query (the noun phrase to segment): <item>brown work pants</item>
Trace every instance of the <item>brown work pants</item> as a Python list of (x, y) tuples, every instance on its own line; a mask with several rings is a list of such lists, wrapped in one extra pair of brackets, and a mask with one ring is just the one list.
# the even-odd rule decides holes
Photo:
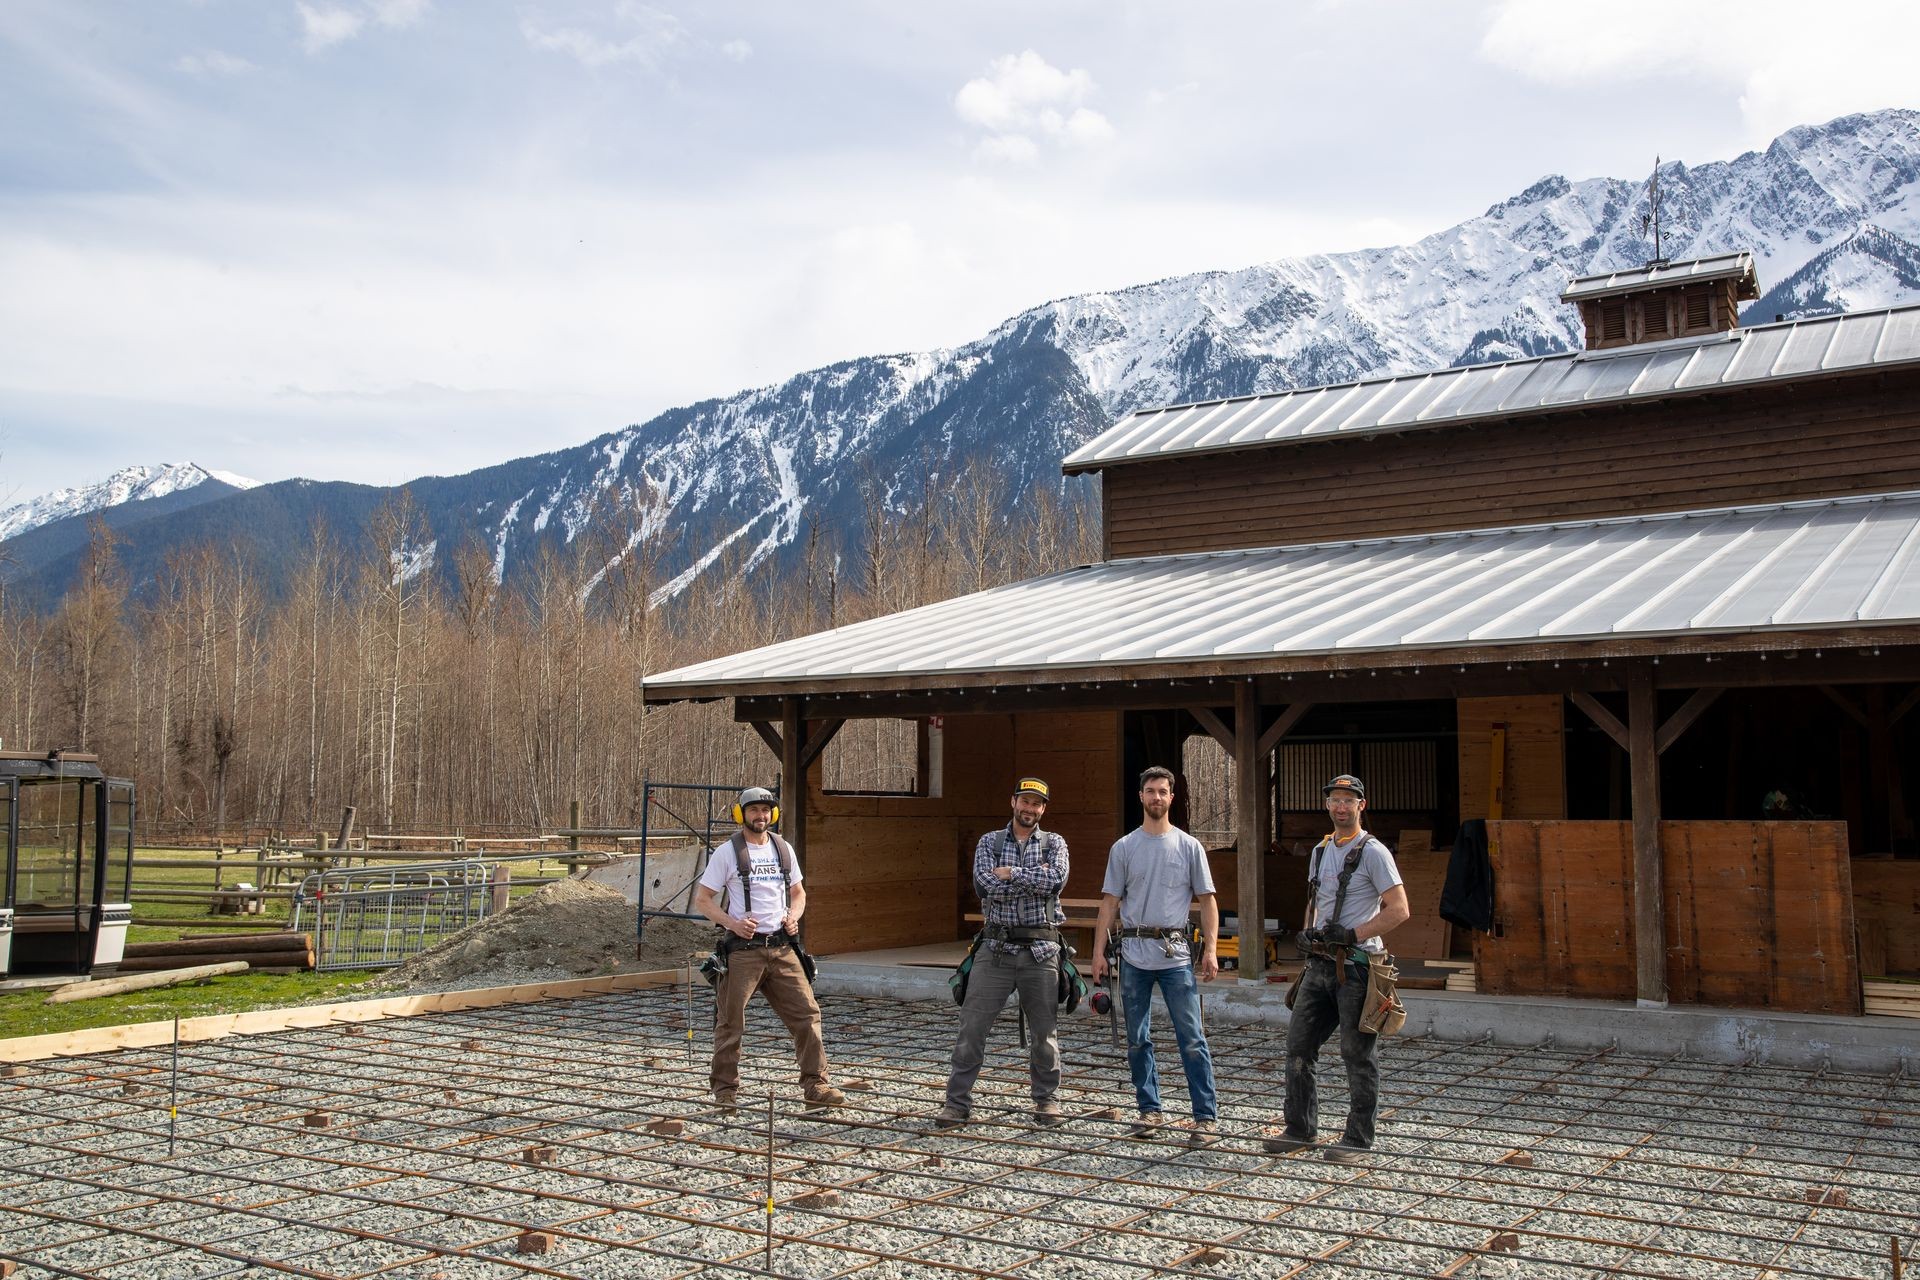
[(737, 948), (728, 955), (728, 971), (715, 990), (717, 1010), (710, 1084), (715, 1093), (736, 1091), (739, 1083), (739, 1061), (747, 1004), (755, 992), (759, 990), (793, 1036), (803, 1092), (810, 1098), (828, 1084), (828, 1066), (823, 1044), (820, 1009), (792, 947)]

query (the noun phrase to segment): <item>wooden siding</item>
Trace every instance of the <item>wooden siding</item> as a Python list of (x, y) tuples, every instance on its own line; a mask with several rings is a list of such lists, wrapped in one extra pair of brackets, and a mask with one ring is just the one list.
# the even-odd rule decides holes
[(1116, 465), (1103, 470), (1104, 538), (1111, 557), (1222, 550), (1363, 537), (1426, 533), (1920, 488), (1920, 375), (1907, 373), (1744, 391), (1523, 421), (1418, 430), (1366, 439), (1331, 440)]
[(1070, 855), (1069, 897), (1096, 895), (1107, 849), (1117, 836), (1119, 726), (1116, 712), (945, 716), (940, 797), (823, 795), (818, 761), (810, 772), (807, 847), (803, 849), (809, 894), (808, 945), (818, 955), (925, 945), (966, 936), (963, 914), (978, 909), (970, 884), (972, 850), (981, 834), (1008, 821), (1012, 780), (1029, 773), (1047, 779), (1055, 796), (1044, 825), (1068, 838)]
[[(1662, 822), (1660, 828), (1667, 939), (1666, 956), (1670, 1002), (1832, 1013), (1860, 1013), (1859, 972), (1853, 937), (1853, 908), (1844, 824), (1831, 822)], [(1630, 999), (1636, 995), (1633, 864), (1631, 823), (1498, 821), (1489, 824), (1489, 847), (1495, 870), (1498, 936), (1475, 935), (1475, 984), (1482, 993)]]

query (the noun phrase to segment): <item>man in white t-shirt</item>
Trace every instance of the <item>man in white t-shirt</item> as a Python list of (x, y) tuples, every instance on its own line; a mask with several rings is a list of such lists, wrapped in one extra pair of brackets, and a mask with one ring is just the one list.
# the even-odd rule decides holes
[[(807, 1107), (818, 1109), (844, 1104), (846, 1095), (828, 1083), (820, 1010), (795, 949), (796, 930), (807, 903), (800, 867), (791, 845), (770, 830), (777, 811), (771, 791), (754, 786), (743, 791), (734, 810), (741, 829), (714, 850), (694, 892), (694, 909), (725, 931), (726, 970), (715, 986), (717, 1010), (710, 1083), (716, 1101), (727, 1108), (736, 1105), (740, 1052), (747, 1002), (759, 990), (793, 1036)], [(744, 882), (739, 872), (743, 853), (749, 870)]]
[(1280, 1153), (1312, 1147), (1317, 1130), (1316, 1064), (1320, 1048), (1337, 1030), (1349, 1085), (1349, 1111), (1341, 1140), (1325, 1148), (1325, 1159), (1350, 1164), (1373, 1145), (1378, 1099), (1377, 1035), (1363, 1032), (1359, 1025), (1369, 981), (1367, 963), (1386, 952), (1382, 936), (1411, 917), (1407, 894), (1391, 852), (1360, 825), (1366, 804), (1364, 784), (1354, 775), (1341, 774), (1324, 785), (1323, 797), (1335, 830), (1314, 849), (1309, 874), (1313, 903), (1312, 927), (1302, 930), (1298, 940), (1311, 953), (1295, 994), (1287, 1040), (1285, 1125), (1283, 1133), (1263, 1140), (1266, 1151)]

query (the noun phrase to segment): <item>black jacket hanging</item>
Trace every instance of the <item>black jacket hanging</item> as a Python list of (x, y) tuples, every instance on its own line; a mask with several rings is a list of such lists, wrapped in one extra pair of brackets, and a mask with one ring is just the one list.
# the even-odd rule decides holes
[(1491, 933), (1494, 923), (1494, 873), (1489, 854), (1487, 826), (1484, 819), (1471, 819), (1461, 823), (1449, 861), (1439, 908), (1443, 919), (1463, 928)]

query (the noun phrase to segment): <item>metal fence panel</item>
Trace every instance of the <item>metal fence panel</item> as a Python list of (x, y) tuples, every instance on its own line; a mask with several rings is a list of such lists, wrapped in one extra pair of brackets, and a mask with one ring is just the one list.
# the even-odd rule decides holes
[(309, 874), (294, 895), (292, 930), (314, 934), (317, 970), (392, 968), (485, 917), (492, 894), (489, 868), (481, 861), (373, 867)]

